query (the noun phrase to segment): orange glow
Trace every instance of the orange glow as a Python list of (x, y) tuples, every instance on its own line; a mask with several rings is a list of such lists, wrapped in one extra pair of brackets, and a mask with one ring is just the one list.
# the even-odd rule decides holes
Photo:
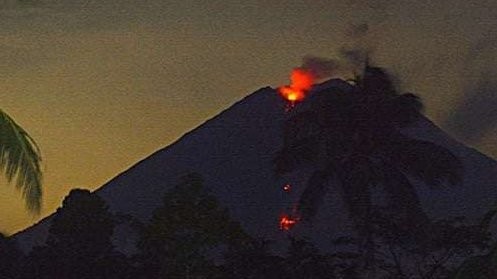
[(291, 101), (296, 101), (298, 98), (298, 94), (291, 92), (293, 93), (290, 93), (287, 97), (288, 100)]
[(286, 231), (290, 230), (297, 222), (297, 220), (287, 215), (283, 215), (280, 219), (280, 229)]
[(290, 184), (286, 184), (283, 186), (283, 190), (286, 192), (292, 191), (291, 190), (291, 185)]
[(282, 97), (291, 102), (303, 101), (301, 100), (303, 100), (305, 96), (303, 91), (296, 90), (293, 88), (289, 86), (279, 87), (279, 92)]
[(314, 78), (312, 74), (308, 71), (302, 68), (294, 68), (290, 76), (291, 82), (290, 86), (285, 86), (278, 88), (278, 90), (281, 96), (293, 104), (296, 102), (302, 101), (305, 97), (306, 93), (310, 90), (314, 82)]

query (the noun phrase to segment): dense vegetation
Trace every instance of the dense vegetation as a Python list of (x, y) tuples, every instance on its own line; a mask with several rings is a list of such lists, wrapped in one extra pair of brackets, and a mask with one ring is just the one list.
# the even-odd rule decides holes
[[(85, 190), (72, 190), (53, 219), (46, 245), (35, 247), (29, 255), (24, 255), (9, 238), (0, 237), (0, 278), (18, 279), (45, 278), (254, 278), (281, 278), (285, 279), (316, 278), (364, 278), (365, 269), (375, 273), (373, 278), (457, 278), (494, 278), (487, 275), (495, 275), (494, 265), (487, 265), (495, 256), (495, 248), (489, 249), (489, 240), (488, 226), (496, 211), (491, 211), (478, 225), (463, 224), (460, 219), (433, 221), (430, 230), (430, 237), (419, 238), (399, 226), (387, 216), (377, 215), (371, 223), (374, 229), (371, 237), (374, 244), (372, 259), (365, 268), (361, 241), (351, 236), (335, 239), (337, 250), (331, 253), (323, 253), (312, 243), (304, 239), (289, 238), (288, 251), (275, 252), (267, 241), (249, 236), (208, 191), (203, 185), (202, 178), (197, 174), (193, 173), (181, 178), (181, 182), (164, 195), (162, 206), (155, 211), (151, 220), (145, 224), (128, 217), (111, 214), (102, 198)], [(115, 249), (112, 240), (114, 229), (124, 220), (135, 225), (138, 248), (135, 254), (126, 256)], [(474, 270), (483, 265), (489, 268), (480, 270), (482, 277), (468, 277), (476, 274)]]

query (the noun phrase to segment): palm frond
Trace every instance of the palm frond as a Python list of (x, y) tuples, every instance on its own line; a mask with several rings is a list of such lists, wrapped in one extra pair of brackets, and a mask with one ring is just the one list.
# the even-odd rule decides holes
[(389, 123), (397, 127), (404, 127), (415, 122), (420, 118), (423, 107), (422, 101), (420, 99), (416, 94), (408, 93), (388, 98), (379, 101), (378, 120), (382, 123)]
[(394, 83), (394, 77), (383, 68), (366, 65), (362, 78), (360, 85), (365, 92), (369, 95), (393, 95), (397, 94)]
[(291, 171), (298, 167), (314, 161), (317, 156), (318, 146), (319, 142), (317, 137), (308, 137), (283, 147), (283, 149), (277, 153), (274, 160), (275, 170), (277, 174), (283, 174)]
[(287, 119), (284, 124), (284, 131), (283, 136), (285, 144), (290, 144), (301, 139), (309, 136), (314, 135), (319, 132), (319, 128), (317, 122), (316, 114), (311, 111), (305, 111), (292, 116)]
[(9, 182), (15, 181), (16, 187), (22, 191), (22, 195), (26, 203), (26, 207), (30, 212), (37, 213), (40, 211), (42, 194), (42, 182), (41, 159), (40, 151), (35, 142), (24, 129), (17, 124), (13, 119), (4, 112), (0, 110), (0, 171), (3, 172)]
[(382, 177), (381, 182), (384, 190), (388, 197), (388, 209), (396, 218), (400, 225), (406, 229), (425, 225), (428, 220), (426, 213), (423, 210), (418, 196), (414, 187), (408, 179), (397, 167), (383, 163), (381, 166)]
[(372, 184), (377, 184), (379, 179), (378, 174), (374, 168), (372, 163), (368, 158), (360, 156), (353, 156), (343, 161), (340, 165), (337, 174), (338, 177), (342, 186), (342, 193), (351, 218), (356, 224), (357, 228), (361, 233), (365, 233), (369, 225), (369, 220), (372, 204), (372, 199), (370, 189), (369, 189)]
[(397, 165), (405, 172), (414, 177), (420, 178), (427, 184), (433, 186), (438, 186), (444, 183), (445, 181), (452, 185), (455, 185), (461, 182), (463, 173), (463, 167), (461, 161), (447, 149), (431, 142), (409, 138), (400, 134), (395, 136), (391, 142), (385, 144), (382, 151), (389, 158), (391, 165)]
[(332, 174), (327, 171), (315, 171), (309, 180), (299, 200), (298, 207), (299, 212), (301, 212), (302, 216), (305, 220), (312, 220), (316, 213), (324, 197), (328, 190), (326, 183)]
[(315, 96), (310, 100), (311, 104), (311, 110), (316, 116), (316, 122), (322, 127), (326, 127), (330, 129), (337, 129), (335, 128), (346, 126), (350, 120), (354, 110), (357, 110), (357, 100), (361, 98), (361, 95), (353, 92), (344, 92), (340, 90), (330, 90), (328, 91), (320, 92), (320, 94)]

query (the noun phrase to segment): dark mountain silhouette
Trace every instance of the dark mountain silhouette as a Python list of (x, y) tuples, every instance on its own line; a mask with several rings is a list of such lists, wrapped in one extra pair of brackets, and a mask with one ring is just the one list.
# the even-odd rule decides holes
[[(311, 222), (298, 222), (290, 231), (282, 231), (278, 223), (281, 216), (292, 211), (314, 170), (310, 168), (303, 168), (278, 176), (274, 170), (274, 158), (283, 145), (283, 126), (290, 114), (305, 110), (309, 105), (305, 102), (297, 105), (293, 111), (285, 112), (285, 101), (280, 98), (275, 89), (267, 87), (255, 92), (187, 134), (171, 145), (158, 151), (108, 182), (95, 192), (105, 200), (112, 211), (133, 216), (143, 221), (148, 220), (156, 208), (160, 206), (163, 194), (177, 184), (179, 177), (193, 171), (203, 176), (205, 185), (230, 212), (231, 216), (240, 222), (246, 232), (255, 237), (261, 237), (282, 245), (288, 243), (288, 235), (309, 237), (320, 249), (331, 249), (333, 239), (354, 232), (354, 225), (350, 219), (340, 193), (333, 180), (326, 181), (328, 190), (319, 209)], [(471, 220), (478, 220), (497, 200), (497, 162), (473, 149), (467, 147), (453, 139), (425, 117), (401, 129), (403, 135), (437, 144), (450, 150), (463, 163), (464, 175), (459, 185), (448, 187), (426, 187), (420, 179), (410, 178), (424, 210), (431, 217), (467, 216)], [(28, 251), (35, 245), (45, 242), (51, 218), (47, 217), (37, 224), (14, 236), (24, 251)], [(120, 225), (114, 236), (115, 245), (124, 251), (132, 252), (135, 240), (130, 226)], [(330, 89), (337, 88), (347, 93), (355, 89), (343, 80), (333, 79), (313, 87), (311, 95), (323, 94)], [(282, 186), (291, 183), (291, 191), (283, 191)]]

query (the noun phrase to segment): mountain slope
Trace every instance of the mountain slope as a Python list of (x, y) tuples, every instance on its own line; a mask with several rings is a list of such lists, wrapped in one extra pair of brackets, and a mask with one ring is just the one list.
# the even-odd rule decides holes
[[(198, 172), (204, 177), (206, 185), (230, 211), (231, 215), (240, 222), (246, 231), (254, 236), (266, 238), (282, 244), (289, 233), (307, 236), (317, 242), (324, 248), (331, 247), (331, 240), (352, 229), (337, 187), (330, 191), (313, 223), (299, 223), (289, 232), (280, 231), (279, 218), (285, 212), (289, 213), (297, 200), (310, 174), (309, 170), (303, 169), (278, 178), (273, 171), (273, 157), (282, 145), (282, 126), (287, 115), (284, 102), (272, 88), (266, 87), (253, 93), (212, 119), (185, 135), (175, 143), (155, 153), (102, 186), (96, 192), (106, 200), (113, 211), (132, 215), (142, 220), (147, 220), (154, 209), (160, 205), (162, 194), (176, 184), (180, 176), (192, 171)], [(462, 159), (465, 169), (464, 183), (460, 186), (444, 189), (432, 189), (423, 186), (417, 189), (425, 209), (433, 216), (469, 215), (476, 218), (497, 201), (497, 163), (484, 155), (455, 141), (428, 120), (424, 118), (415, 125), (403, 131), (411, 136), (431, 141), (448, 148)], [(34, 245), (44, 241), (50, 218), (46, 218), (41, 223), (15, 236), (26, 252)], [(126, 227), (122, 226), (116, 236), (116, 243), (122, 249), (131, 251), (133, 244)], [(313, 88), (314, 94), (323, 89), (334, 87), (347, 91), (353, 89), (342, 80), (330, 80)], [(282, 186), (289, 182), (293, 185), (291, 193), (283, 191)], [(295, 110), (304, 109), (306, 105), (304, 101)]]

